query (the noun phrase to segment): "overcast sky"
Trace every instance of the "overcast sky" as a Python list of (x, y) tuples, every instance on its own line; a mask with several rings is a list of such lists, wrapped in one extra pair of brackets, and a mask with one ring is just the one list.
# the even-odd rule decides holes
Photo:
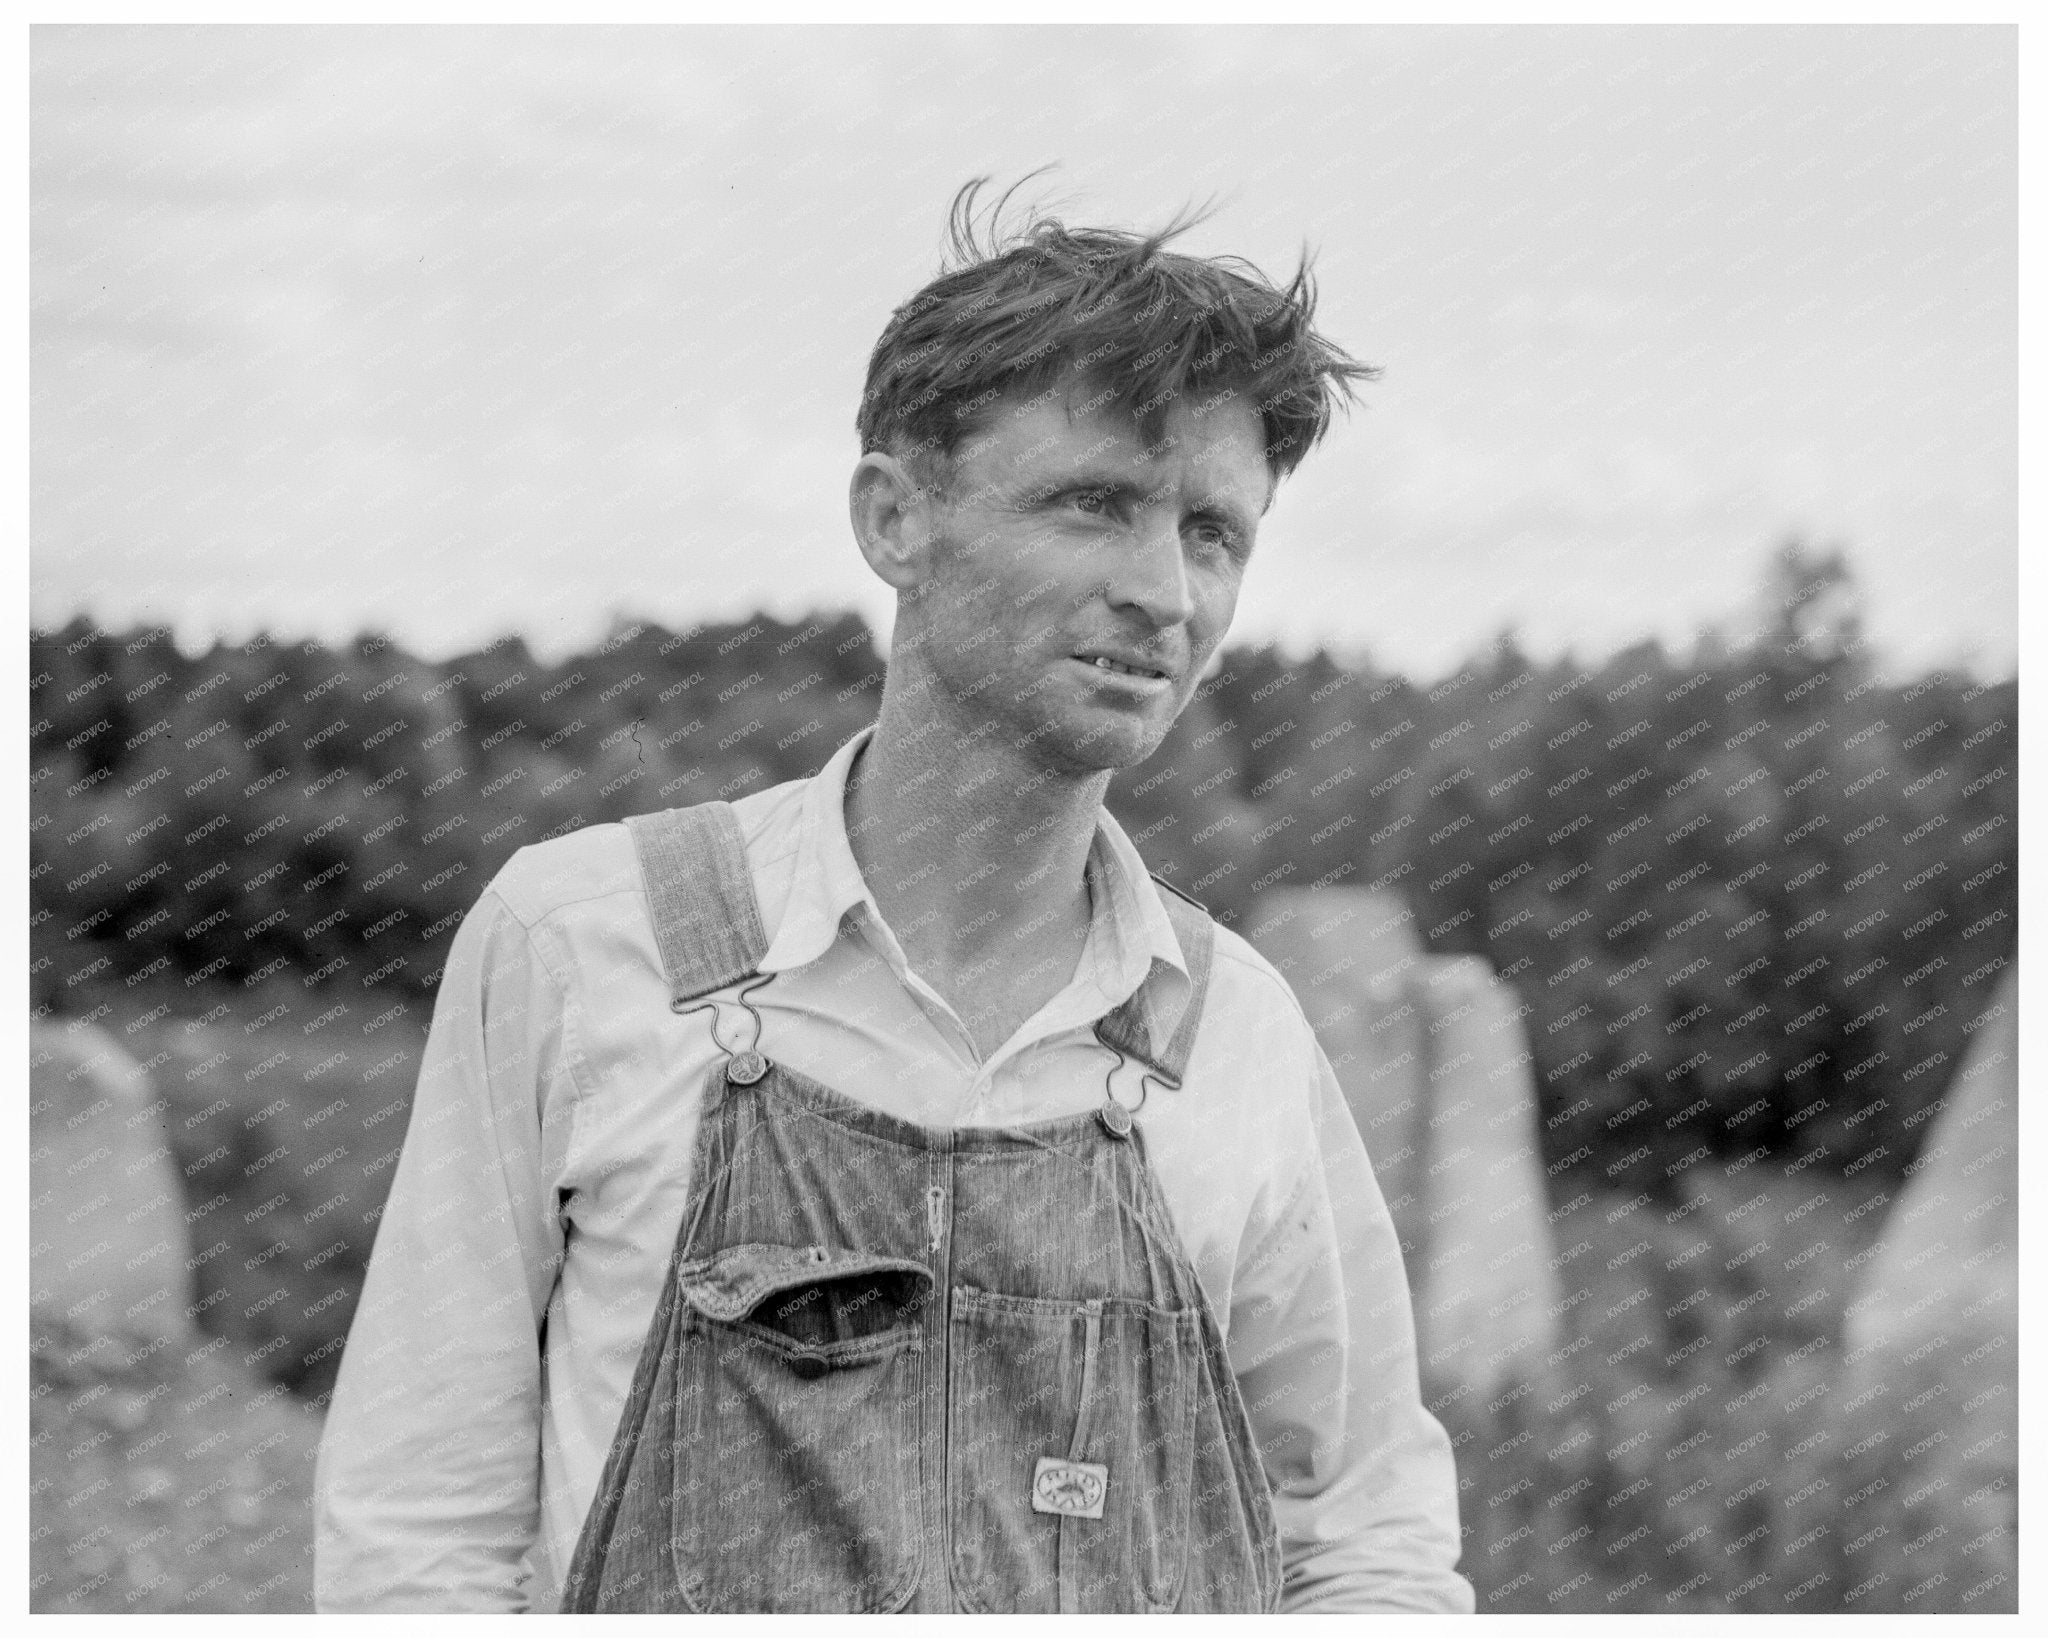
[(1282, 276), (1305, 238), (1319, 248), (1326, 331), (1386, 374), (1280, 495), (1251, 568), (1235, 634), (1342, 645), (1435, 677), (1510, 624), (1543, 656), (1751, 625), (1765, 557), (1788, 532), (1848, 549), (1887, 670), (1959, 662), (2003, 674), (2016, 658), (2015, 53), (2011, 29), (733, 30), (43, 28), (32, 40), (33, 617), (171, 623), (183, 641), (382, 630), (431, 655), (518, 629), (551, 655), (592, 639), (621, 611), (670, 622), (853, 606), (885, 624), (890, 604), (851, 544), (844, 503), (865, 357), (890, 310), (935, 270), (946, 202), (966, 176), (1060, 165), (1042, 189), (1073, 220), (1150, 226), (1192, 196), (1222, 203), (1185, 248), (1242, 253)]

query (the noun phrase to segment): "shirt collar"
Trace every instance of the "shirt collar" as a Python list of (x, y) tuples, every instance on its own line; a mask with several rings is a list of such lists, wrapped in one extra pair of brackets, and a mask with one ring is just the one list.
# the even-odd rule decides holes
[(1090, 941), (1097, 951), (1097, 979), (1111, 1005), (1121, 1004), (1157, 971), (1166, 983), (1154, 997), (1155, 1004), (1165, 1020), (1177, 1020), (1192, 989), (1187, 960), (1145, 862), (1116, 819), (1104, 808), (1099, 808), (1088, 864), (1094, 918)]
[[(1086, 866), (1091, 905), (1091, 922), (1083, 969), (1113, 1008), (1134, 993), (1158, 966), (1167, 969), (1166, 990), (1157, 997), (1162, 1012), (1176, 1017), (1190, 990), (1187, 961), (1156, 889), (1135, 846), (1112, 815), (1100, 807)], [(871, 724), (844, 743), (807, 786), (803, 799), (788, 900), (759, 969), (764, 974), (808, 965), (832, 947), (846, 913), (859, 908), (878, 925), (885, 925), (853, 855), (845, 824), (846, 784), (852, 765), (875, 731)]]
[(757, 970), (767, 974), (804, 966), (822, 956), (836, 940), (841, 921), (848, 911), (861, 906), (879, 922), (879, 912), (852, 855), (844, 820), (846, 785), (851, 766), (874, 732), (872, 724), (844, 743), (807, 785), (801, 807), (790, 888), (783, 914)]

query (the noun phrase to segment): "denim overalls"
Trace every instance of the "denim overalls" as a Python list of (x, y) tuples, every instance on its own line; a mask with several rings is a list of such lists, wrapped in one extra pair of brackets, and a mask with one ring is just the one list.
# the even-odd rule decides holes
[[(564, 1611), (1272, 1611), (1280, 1598), (1281, 1564), (1270, 1494), (1217, 1324), (1172, 1227), (1129, 1110), (1111, 1097), (1091, 1113), (1008, 1128), (928, 1129), (879, 1112), (763, 1056), (758, 1037), (711, 1072), (679, 1236), (614, 1440), (565, 1582)], [(732, 809), (716, 803), (629, 819), (676, 1013), (699, 1011), (706, 995), (753, 979), (766, 943)], [(1207, 914), (1169, 892), (1162, 894), (1194, 979), (1191, 1000), (1169, 1039), (1157, 1040), (1151, 982), (1095, 1026), (1102, 1044), (1178, 1090), (1201, 1014), (1214, 940)]]

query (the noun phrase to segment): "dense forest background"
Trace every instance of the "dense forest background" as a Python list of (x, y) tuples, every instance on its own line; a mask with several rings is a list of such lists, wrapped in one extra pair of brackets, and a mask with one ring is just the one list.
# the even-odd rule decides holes
[[(1110, 804), (1155, 868), (1231, 922), (1272, 885), (1371, 884), (1401, 895), (1432, 951), (1484, 954), (1519, 990), (1537, 1070), (1548, 1163), (1624, 1189), (1665, 1192), (1689, 1156), (1791, 1151), (1825, 1168), (1896, 1176), (1910, 1162), (1973, 1016), (2014, 947), (2017, 685), (1942, 674), (1880, 683), (1860, 639), (1842, 560), (1791, 546), (1779, 558), (1768, 618), (1739, 640), (1706, 640), (1689, 661), (1647, 644), (1593, 665), (1533, 662), (1504, 637), (1434, 684), (1257, 647), (1228, 650), (1158, 756), (1116, 782)], [(436, 664), (370, 635), (345, 648), (258, 640), (187, 657), (162, 630), (103, 632), (84, 621), (32, 634), (32, 1007), (66, 1013), (110, 983), (274, 987), (366, 1005), (427, 1002), (460, 916), (512, 851), (583, 824), (757, 789), (809, 773), (875, 713), (885, 668), (871, 632), (853, 615), (789, 625), (768, 618), (678, 632), (628, 624), (587, 654), (543, 665), (517, 637)]]

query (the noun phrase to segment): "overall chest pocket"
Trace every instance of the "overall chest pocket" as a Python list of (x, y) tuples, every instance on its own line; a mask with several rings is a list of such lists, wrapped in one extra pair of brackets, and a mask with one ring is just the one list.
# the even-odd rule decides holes
[(1199, 1314), (1119, 1298), (1077, 1302), (1022, 1298), (961, 1287), (954, 1289), (949, 1337), (948, 1484), (955, 1590), (964, 1605), (984, 1612), (1142, 1612), (1173, 1608), (1186, 1575)]
[(924, 1265), (906, 1259), (822, 1247), (746, 1244), (677, 1266), (679, 1313), (674, 1411), (673, 1543), (684, 1600), (704, 1612), (870, 1612), (900, 1607), (913, 1592), (919, 1570), (917, 1415), (931, 1277)]

